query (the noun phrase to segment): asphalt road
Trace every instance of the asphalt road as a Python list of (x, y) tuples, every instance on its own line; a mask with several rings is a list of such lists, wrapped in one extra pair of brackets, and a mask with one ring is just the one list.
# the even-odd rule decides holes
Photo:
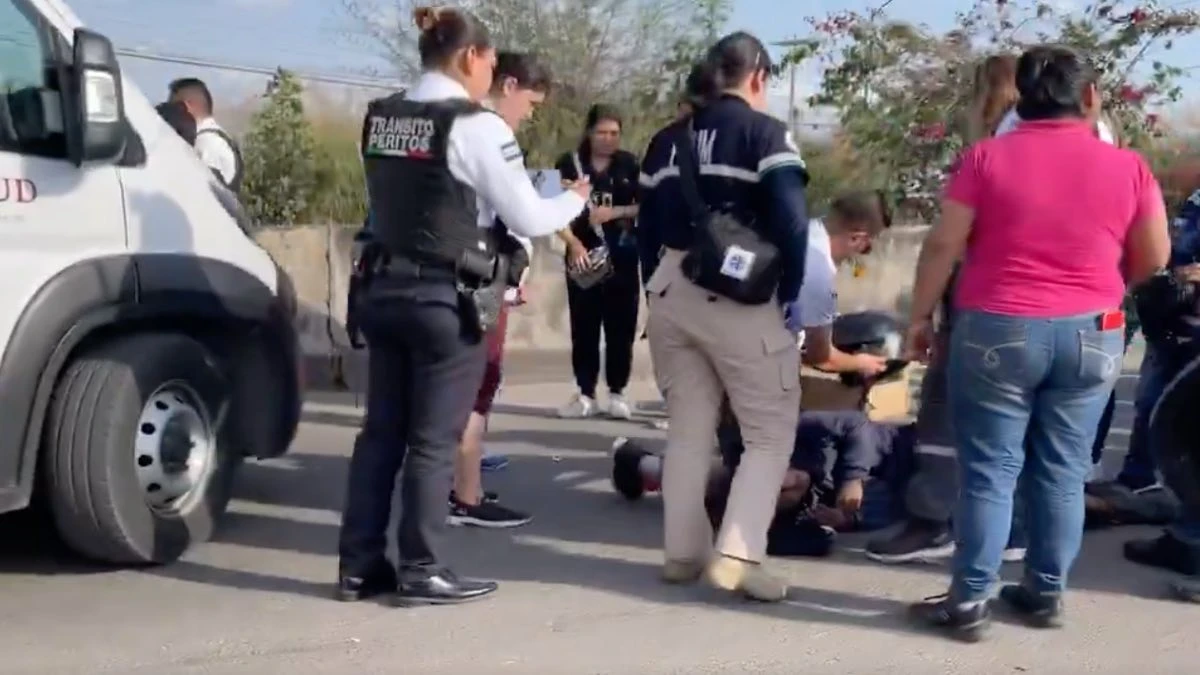
[[(510, 503), (536, 513), (533, 524), (515, 531), (455, 530), (449, 554), (461, 572), (501, 579), (502, 589), (491, 601), (461, 607), (403, 610), (376, 604), (338, 604), (327, 599), (335, 565), (336, 529), (355, 417), (353, 407), (315, 404), (289, 457), (245, 466), (230, 514), (216, 539), (173, 566), (144, 570), (105, 570), (79, 564), (23, 518), (0, 518), (0, 673), (302, 674), (383, 673), (450, 674), (805, 673), (1185, 673), (1200, 663), (1200, 608), (1167, 600), (1164, 575), (1122, 561), (1119, 543), (1146, 531), (1124, 530), (1090, 535), (1072, 581), (1068, 628), (1040, 633), (1002, 622), (982, 645), (958, 645), (906, 626), (903, 604), (944, 590), (945, 569), (927, 566), (887, 568), (867, 563), (856, 550), (862, 539), (849, 537), (833, 560), (775, 562), (795, 585), (789, 600), (778, 606), (753, 605), (698, 588), (669, 588), (656, 581), (661, 523), (657, 499), (625, 504), (608, 488), (606, 451), (615, 435), (656, 435), (644, 425), (603, 421), (565, 422), (538, 415), (538, 405), (555, 405), (563, 387), (531, 384), (511, 387), (509, 408), (495, 419), (489, 443), (514, 458), (509, 468), (486, 479)], [(1123, 404), (1112, 442), (1124, 444), (1130, 410)]]

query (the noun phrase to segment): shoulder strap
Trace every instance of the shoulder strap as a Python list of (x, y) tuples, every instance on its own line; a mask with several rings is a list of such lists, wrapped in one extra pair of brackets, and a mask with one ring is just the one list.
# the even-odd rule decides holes
[(584, 178), (585, 174), (578, 152), (576, 151), (571, 153), (571, 157), (576, 173), (576, 180), (580, 180)]
[(236, 141), (223, 129), (210, 127), (197, 131), (197, 137), (205, 133), (211, 133), (217, 135), (228, 145), (234, 156), (235, 162), (233, 177), (228, 181), (215, 169), (212, 170), (218, 180), (228, 188), (236, 193), (240, 192), (240, 188), (244, 167), (242, 155), (239, 147)]
[(202, 135), (206, 133), (211, 133), (217, 135), (228, 144), (233, 151), (237, 154), (239, 150), (237, 143), (229, 134), (222, 129), (212, 127), (208, 127), (203, 129), (198, 130), (197, 135)]
[(704, 221), (709, 215), (709, 211), (700, 194), (698, 186), (699, 168), (699, 163), (696, 151), (696, 136), (692, 121), (688, 120), (681, 124), (674, 142), (681, 189), (686, 204), (691, 214), (693, 224), (698, 224)]

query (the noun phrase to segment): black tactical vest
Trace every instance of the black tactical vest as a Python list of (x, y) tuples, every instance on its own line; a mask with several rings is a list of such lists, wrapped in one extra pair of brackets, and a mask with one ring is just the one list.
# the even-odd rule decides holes
[(465, 254), (493, 256), (493, 246), (488, 230), (477, 226), (478, 213), (475, 190), (457, 180), (450, 172), (447, 155), (449, 133), (454, 122), (460, 116), (480, 112), (483, 108), (466, 100), (420, 102), (405, 99), (401, 93), (370, 102), (363, 126), (362, 147), (374, 238), (391, 254), (422, 264), (457, 267)]

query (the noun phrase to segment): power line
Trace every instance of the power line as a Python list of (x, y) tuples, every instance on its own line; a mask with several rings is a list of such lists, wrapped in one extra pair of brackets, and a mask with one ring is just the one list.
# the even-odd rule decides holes
[[(279, 69), (265, 67), (223, 62), (178, 55), (159, 53), (144, 49), (117, 48), (116, 53), (121, 56), (143, 60), (176, 64), (261, 75), (269, 77), (275, 75)], [(380, 78), (355, 78), (330, 74), (323, 74), (285, 69), (296, 77), (305, 81), (390, 91), (395, 91), (404, 87), (401, 83)]]

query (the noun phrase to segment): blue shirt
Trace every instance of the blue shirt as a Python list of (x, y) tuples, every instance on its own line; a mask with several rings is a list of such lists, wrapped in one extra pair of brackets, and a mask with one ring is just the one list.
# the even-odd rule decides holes
[(1169, 266), (1173, 268), (1194, 263), (1200, 262), (1200, 189), (1190, 195), (1172, 222), (1171, 231), (1172, 246)]
[(803, 277), (808, 241), (808, 217), (804, 191), (808, 176), (797, 146), (781, 121), (752, 109), (741, 97), (725, 96), (700, 109), (691, 119), (670, 125), (653, 136), (643, 160), (640, 184), (638, 239), (644, 282), (655, 272), (662, 247), (687, 251), (692, 241), (693, 225), (680, 188), (675, 141), (691, 122), (695, 129), (699, 162), (698, 188), (707, 206), (726, 210), (748, 224), (753, 223), (760, 233), (780, 249), (783, 271), (777, 294), (781, 302), (792, 302), (797, 296)]

